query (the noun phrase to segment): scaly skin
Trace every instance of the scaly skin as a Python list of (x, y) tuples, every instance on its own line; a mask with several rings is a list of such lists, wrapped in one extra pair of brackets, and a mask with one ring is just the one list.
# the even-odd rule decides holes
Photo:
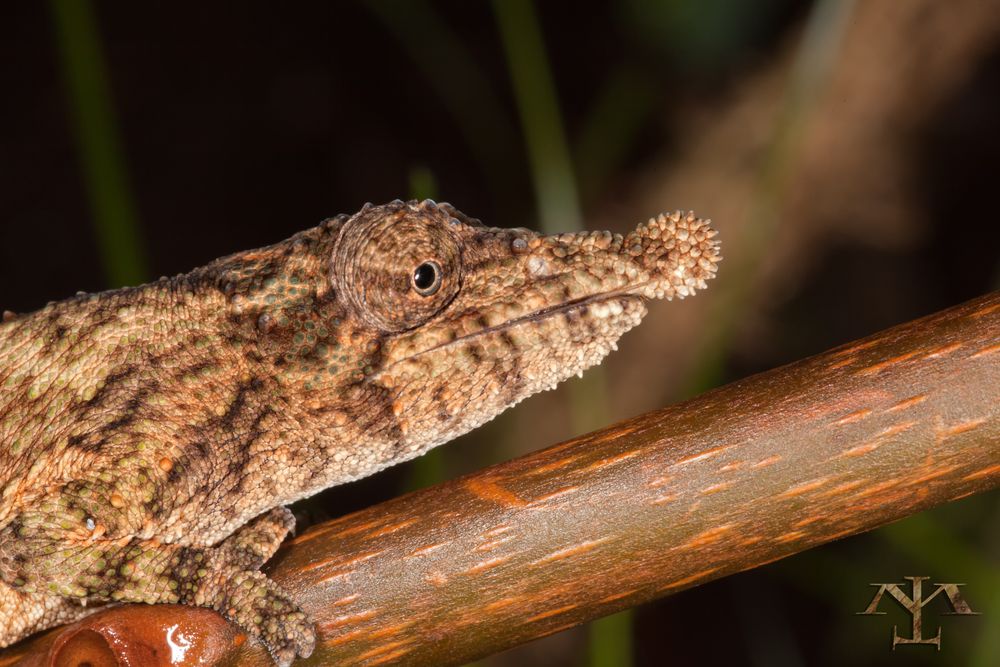
[(659, 216), (625, 236), (602, 232), (542, 236), (529, 230), (488, 228), (445, 204), (396, 202), (332, 219), (276, 245), (226, 257), (190, 273), (139, 287), (71, 298), (0, 325), (0, 647), (38, 630), (87, 614), (86, 602), (177, 602), (215, 608), (266, 644), (280, 665), (311, 653), (315, 640), (314, 626), (288, 596), (258, 571), (294, 525), (285, 504), (419, 455), (491, 419), (508, 407), (601, 361), (623, 333), (641, 321), (647, 299), (685, 297), (714, 275), (718, 253), (713, 231), (691, 215)]

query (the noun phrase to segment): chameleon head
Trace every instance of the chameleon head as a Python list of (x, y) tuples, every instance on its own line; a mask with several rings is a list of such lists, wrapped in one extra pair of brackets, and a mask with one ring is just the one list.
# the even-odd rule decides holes
[(379, 352), (370, 358), (361, 384), (378, 389), (395, 418), (395, 461), (406, 459), (475, 428), (521, 400), (596, 365), (614, 348), (619, 337), (642, 320), (648, 299), (690, 296), (714, 276), (719, 257), (715, 231), (691, 214), (659, 215), (626, 235), (603, 232), (583, 232), (546, 236), (524, 229), (491, 229), (446, 205), (427, 201), (367, 207), (341, 225), (330, 262), (330, 284), (348, 309), (355, 326), (370, 335), (369, 348)]

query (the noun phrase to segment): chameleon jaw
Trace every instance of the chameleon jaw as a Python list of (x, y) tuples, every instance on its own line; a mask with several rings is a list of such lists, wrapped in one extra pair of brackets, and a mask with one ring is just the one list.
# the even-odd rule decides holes
[(623, 302), (632, 301), (644, 303), (648, 298), (628, 290), (617, 290), (612, 292), (596, 294), (540, 309), (531, 313), (523, 315), (497, 325), (490, 326), (420, 350), (394, 361), (370, 377), (376, 381), (384, 373), (388, 373), (399, 364), (415, 360), (424, 355), (445, 351), (449, 348), (458, 347), (472, 343), (481, 338), (506, 332), (516, 328), (538, 322), (577, 310), (583, 310), (582, 316), (602, 319), (619, 315), (624, 312)]
[(638, 324), (646, 313), (645, 297), (629, 294), (593, 295), (579, 302), (562, 304), (541, 314), (537, 313), (418, 352), (391, 362), (368, 379), (390, 393), (403, 441), (399, 448), (409, 458), (485, 423), (507, 408), (538, 392), (555, 388), (559, 383), (599, 363), (617, 347), (617, 339)]

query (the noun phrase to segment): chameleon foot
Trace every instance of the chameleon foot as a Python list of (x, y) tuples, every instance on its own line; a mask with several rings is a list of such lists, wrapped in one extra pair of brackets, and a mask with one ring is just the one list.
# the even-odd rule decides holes
[(277, 507), (258, 517), (223, 541), (216, 549), (212, 559), (227, 578), (211, 596), (211, 606), (222, 613), (263, 642), (279, 665), (289, 665), (296, 656), (307, 657), (311, 654), (315, 643), (315, 630), (305, 614), (280, 588), (257, 569), (272, 556), (286, 536), (294, 529), (295, 519), (287, 508)]
[(272, 581), (261, 572), (251, 570), (226, 575), (223, 581), (216, 580), (216, 584), (199, 592), (192, 601), (196, 605), (214, 608), (259, 640), (266, 646), (277, 664), (283, 667), (290, 665), (296, 656), (305, 658), (312, 654), (316, 639), (315, 628), (304, 612)]

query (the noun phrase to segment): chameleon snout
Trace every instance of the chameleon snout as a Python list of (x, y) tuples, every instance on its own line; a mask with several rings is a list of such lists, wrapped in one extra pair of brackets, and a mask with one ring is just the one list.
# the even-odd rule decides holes
[(675, 296), (683, 298), (707, 287), (706, 281), (714, 277), (720, 260), (717, 232), (710, 227), (709, 221), (700, 219), (690, 212), (678, 212), (652, 217), (625, 236), (608, 232), (582, 232), (540, 237), (532, 244), (532, 254), (527, 260), (527, 270), (536, 278), (547, 278), (561, 284), (563, 291), (555, 301), (577, 301), (583, 299), (633, 295), (651, 299), (671, 299)]

